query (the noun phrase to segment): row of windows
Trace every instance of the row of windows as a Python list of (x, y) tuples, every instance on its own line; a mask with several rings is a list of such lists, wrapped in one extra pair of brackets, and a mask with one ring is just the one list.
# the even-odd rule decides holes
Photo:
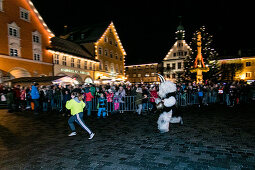
[[(155, 73), (145, 73), (145, 77), (151, 77), (149, 76), (153, 77), (156, 76)], [(139, 73), (137, 74), (132, 74), (132, 77), (141, 77), (143, 75)], [(129, 77), (129, 75), (125, 75), (128, 77)]]
[[(149, 69), (149, 68), (153, 69), (156, 67), (153, 65), (147, 65), (146, 64), (145, 69)], [(140, 66), (133, 66), (133, 68), (132, 66), (133, 70), (137, 70), (135, 69), (140, 70), (143, 68)], [(124, 68), (128, 71), (129, 69), (129, 67)]]
[[(172, 69), (172, 70), (176, 69), (176, 63), (172, 63), (172, 68), (169, 63), (168, 65), (167, 63), (166, 69)], [(182, 69), (182, 62), (178, 62), (177, 65), (177, 69)]]
[(173, 53), (173, 55), (174, 57), (179, 56), (187, 56), (188, 52), (187, 54), (187, 51), (179, 51), (175, 53)]
[(246, 67), (248, 67), (252, 65), (251, 62), (246, 62)]
[(112, 51), (111, 50), (109, 54), (108, 49), (105, 49), (104, 51), (104, 55), (103, 53), (103, 49), (104, 48), (100, 47), (98, 49), (98, 55), (102, 55), (107, 56), (109, 55), (110, 58), (114, 58), (118, 60), (118, 58), (121, 62), (123, 58), (121, 57), (123, 56), (118, 56), (117, 52), (116, 54), (115, 52), (115, 57)]
[[(8, 35), (12, 37), (19, 38), (20, 38), (19, 28), (14, 26), (9, 26), (8, 31)], [(40, 37), (41, 36), (37, 33), (33, 32), (32, 35), (32, 42), (36, 43), (40, 43), (41, 42)]]
[[(60, 64), (66, 66), (67, 66), (67, 58), (66, 56), (62, 56), (62, 60), (60, 63), (60, 58), (58, 54), (54, 54), (53, 56), (53, 60), (54, 64)], [(102, 60), (99, 65), (99, 70), (102, 70), (114, 72), (114, 66), (113, 62), (110, 67), (109, 69), (109, 64), (107, 63), (103, 64)], [(81, 59), (79, 59), (71, 58), (70, 63), (70, 67), (73, 67), (82, 68), (81, 65)], [(83, 69), (90, 70), (95, 70), (95, 64), (91, 63), (93, 62), (84, 61), (83, 64)], [(115, 71), (116, 72), (118, 73), (120, 71), (121, 75), (123, 73), (123, 69), (122, 68), (118, 69), (119, 68), (118, 64), (116, 64)]]
[[(20, 14), (20, 19), (24, 20), (29, 22), (30, 20), (30, 12), (27, 10), (21, 7), (20, 8), (20, 12), (19, 10)], [(0, 11), (4, 12), (2, 11), (4, 11), (3, 0), (0, 0)]]
[[(118, 45), (117, 41), (113, 42), (113, 39), (109, 38), (106, 36), (104, 38), (104, 42), (107, 43), (109, 43), (111, 45), (116, 45), (114, 46), (118, 47)], [(111, 29), (110, 28), (110, 30), (111, 30)]]

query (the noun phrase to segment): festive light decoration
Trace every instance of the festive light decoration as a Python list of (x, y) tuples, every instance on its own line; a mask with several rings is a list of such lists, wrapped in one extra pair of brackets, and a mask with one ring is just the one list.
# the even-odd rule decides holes
[(47, 24), (44, 22), (43, 18), (42, 18), (37, 10), (31, 0), (28, 0), (30, 6), (38, 18), (41, 23), (51, 36), (50, 38), (49, 36), (49, 39), (55, 36), (52, 31), (48, 28)]
[(189, 71), (194, 72), (196, 72), (197, 76), (196, 74), (196, 82), (198, 83), (202, 83), (203, 79), (203, 75), (202, 72), (208, 72), (209, 70), (209, 68), (205, 66), (201, 51), (202, 51), (202, 49), (201, 32), (198, 32), (197, 37), (197, 54), (194, 64), (194, 68)]

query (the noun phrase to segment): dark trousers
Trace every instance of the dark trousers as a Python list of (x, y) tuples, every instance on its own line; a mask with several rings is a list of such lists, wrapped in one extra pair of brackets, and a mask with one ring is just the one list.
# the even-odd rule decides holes
[(39, 111), (39, 99), (33, 99), (34, 105), (34, 112), (36, 115)]

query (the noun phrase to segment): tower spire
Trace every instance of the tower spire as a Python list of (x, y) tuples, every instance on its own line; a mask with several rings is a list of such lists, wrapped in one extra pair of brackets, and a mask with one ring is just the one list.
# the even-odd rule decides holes
[(178, 27), (177, 28), (176, 35), (176, 39), (179, 40), (184, 40), (185, 36), (185, 32), (184, 28), (182, 24), (182, 16), (179, 16), (180, 22)]

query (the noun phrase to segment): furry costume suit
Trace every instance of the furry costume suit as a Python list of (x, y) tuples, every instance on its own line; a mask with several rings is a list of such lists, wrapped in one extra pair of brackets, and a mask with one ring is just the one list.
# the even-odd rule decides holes
[(175, 96), (176, 88), (176, 84), (175, 84), (170, 81), (166, 81), (162, 75), (158, 74), (161, 80), (161, 83), (159, 87), (159, 94), (158, 94), (160, 98), (158, 98), (156, 99), (157, 109), (163, 109), (163, 113), (161, 113), (159, 117), (157, 122), (158, 124), (158, 128), (162, 134), (169, 131), (169, 123), (178, 123), (183, 124), (182, 118), (181, 116), (175, 117), (174, 118), (172, 108), (175, 106), (176, 102)]

